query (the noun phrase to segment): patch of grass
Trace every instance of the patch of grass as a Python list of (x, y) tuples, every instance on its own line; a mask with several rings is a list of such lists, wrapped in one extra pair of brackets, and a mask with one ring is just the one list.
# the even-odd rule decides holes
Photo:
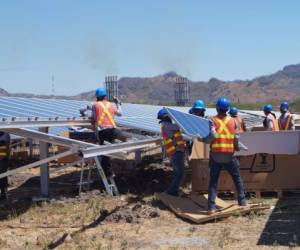
[(120, 245), (120, 249), (123, 250), (127, 248), (128, 246), (128, 242), (126, 240), (122, 240)]
[(25, 241), (24, 245), (24, 249), (33, 249), (33, 243), (27, 240), (28, 241)]
[(227, 227), (222, 228), (220, 233), (219, 238), (218, 244), (219, 248), (223, 248), (227, 246), (236, 241), (236, 239), (232, 238), (231, 235), (231, 228), (229, 226), (225, 226)]
[(72, 234), (72, 239), (74, 240), (75, 244), (79, 245), (81, 240), (80, 233), (76, 232), (77, 233)]
[(7, 241), (0, 238), (0, 247), (1, 249), (7, 246)]
[(79, 243), (79, 245), (75, 248), (78, 250), (84, 250), (88, 249), (83, 243)]
[(195, 232), (197, 228), (195, 227), (190, 227), (189, 230), (189, 232), (193, 233), (194, 232)]
[(17, 218), (18, 217), (18, 213), (16, 209), (14, 208), (12, 208), (10, 213), (8, 214), (7, 219), (9, 220), (13, 220)]
[(88, 205), (88, 209), (92, 211), (92, 218), (93, 220), (97, 218), (99, 216), (100, 212), (103, 208), (103, 202), (99, 199), (90, 199)]
[(258, 217), (257, 213), (256, 213), (253, 211), (251, 211), (248, 215), (247, 217), (251, 220), (253, 220), (257, 218)]

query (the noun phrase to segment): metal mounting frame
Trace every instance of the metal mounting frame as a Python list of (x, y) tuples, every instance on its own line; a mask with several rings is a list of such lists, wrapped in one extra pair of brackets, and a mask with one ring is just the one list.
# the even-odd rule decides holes
[[(47, 134), (48, 130), (46, 127), (41, 127), (39, 131), (26, 128), (14, 127), (3, 128), (2, 126), (1, 130), (23, 137), (36, 140), (40, 142), (40, 154), (41, 158), (40, 160), (6, 172), (7, 173), (0, 174), (0, 178), (15, 174), (18, 172), (35, 167), (40, 166), (41, 170), (41, 197), (49, 197), (49, 174), (53, 172), (49, 170), (48, 163), (55, 160), (74, 154), (79, 154), (82, 158), (79, 162), (83, 165), (86, 159), (94, 158), (97, 168), (108, 194), (113, 195), (113, 194), (118, 195), (118, 191), (113, 178), (109, 178), (109, 183), (106, 177), (98, 157), (102, 155), (118, 156), (118, 154), (125, 152), (129, 152), (148, 147), (154, 146), (160, 142), (161, 138), (150, 138), (142, 140), (121, 143), (117, 144), (99, 145), (93, 144), (50, 134)], [(48, 144), (60, 145), (69, 148), (69, 150), (52, 156), (47, 156), (48, 149), (47, 151)]]

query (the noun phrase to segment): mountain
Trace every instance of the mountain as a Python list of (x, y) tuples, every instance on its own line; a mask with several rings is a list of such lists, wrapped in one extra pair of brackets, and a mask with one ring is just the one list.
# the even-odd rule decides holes
[[(294, 100), (300, 98), (300, 64), (295, 65), (290, 65), (285, 67), (281, 70), (273, 74), (259, 77), (249, 80), (223, 81), (212, 77), (208, 82), (194, 81), (190, 81), (190, 93), (191, 101), (200, 98), (207, 102), (211, 102), (221, 96), (225, 96), (234, 102), (249, 103), (264, 102), (274, 100)], [(174, 104), (174, 86), (176, 79), (179, 75), (174, 72), (169, 72), (165, 74), (153, 77), (148, 77), (144, 78), (138, 77), (124, 77), (119, 80), (119, 92), (122, 100), (127, 102), (140, 103), (163, 104)], [(74, 96), (77, 99), (94, 99), (94, 91), (93, 91)]]
[(7, 91), (2, 88), (0, 88), (0, 96), (9, 96), (9, 93)]
[[(199, 98), (203, 99), (207, 102), (211, 102), (220, 96), (225, 96), (234, 102), (249, 103), (264, 102), (272, 100), (294, 100), (299, 98), (300, 94), (300, 64), (295, 65), (290, 65), (275, 73), (270, 75), (262, 76), (249, 80), (223, 81), (212, 77), (208, 82), (201, 81), (190, 81), (190, 85), (191, 101)], [(162, 75), (151, 77), (123, 77), (119, 79), (119, 91), (122, 102), (158, 104), (174, 104), (174, 85), (178, 76), (175, 72), (168, 72)], [(52, 98), (62, 98), (82, 100), (94, 100), (94, 90), (73, 96), (52, 96)], [(0, 88), (0, 96), (25, 96), (32, 97), (35, 95), (25, 94), (11, 94)], [(51, 96), (34, 96), (46, 98)]]

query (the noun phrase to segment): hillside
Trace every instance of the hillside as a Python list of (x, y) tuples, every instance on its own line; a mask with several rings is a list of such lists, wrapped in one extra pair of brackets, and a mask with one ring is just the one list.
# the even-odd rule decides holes
[[(252, 103), (263, 102), (273, 100), (295, 100), (299, 98), (300, 94), (300, 64), (285, 66), (282, 70), (270, 75), (258, 77), (252, 80), (246, 81), (239, 81), (241, 80), (227, 82), (213, 78), (206, 82), (190, 82), (191, 101), (197, 98), (203, 99), (207, 102), (210, 102), (220, 96), (226, 96), (235, 102), (248, 103)], [(132, 102), (152, 103), (157, 104), (161, 103), (166, 104), (174, 102), (174, 86), (177, 74), (173, 72), (170, 72), (163, 75), (152, 77), (143, 78), (137, 77), (124, 77), (119, 80), (119, 90), (123, 101)], [(94, 99), (94, 91), (93, 91), (74, 96), (77, 99)]]
[[(235, 102), (246, 103), (251, 103), (264, 102), (274, 100), (295, 100), (299, 98), (300, 94), (300, 64), (295, 65), (290, 65), (275, 73), (270, 75), (262, 76), (249, 80), (243, 81), (239, 80), (233, 81), (223, 81), (212, 77), (208, 82), (192, 81), (190, 83), (191, 100), (198, 98), (204, 99), (206, 102), (210, 102), (220, 96), (226, 96)], [(158, 104), (174, 104), (174, 87), (175, 81), (178, 76), (175, 72), (169, 72), (162, 75), (151, 77), (122, 77), (119, 81), (119, 92), (123, 102)], [(52, 98), (62, 98), (82, 100), (94, 100), (94, 90), (73, 96), (52, 96)], [(32, 97), (35, 95), (29, 94), (11, 94), (0, 88), (0, 96), (23, 96)], [(46, 98), (51, 96), (44, 95), (34, 96), (37, 97)]]

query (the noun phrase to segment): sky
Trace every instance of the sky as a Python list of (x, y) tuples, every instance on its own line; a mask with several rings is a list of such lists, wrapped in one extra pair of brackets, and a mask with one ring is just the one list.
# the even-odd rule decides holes
[(71, 95), (95, 89), (102, 84), (106, 75), (150, 77), (170, 71), (174, 71), (193, 80), (208, 80), (213, 77), (225, 80), (248, 79), (276, 72), (286, 65), (300, 63), (300, 1), (296, 0), (181, 0), (109, 0), (76, 0), (0, 0), (0, 87), (10, 92), (23, 92), (41, 94)]

